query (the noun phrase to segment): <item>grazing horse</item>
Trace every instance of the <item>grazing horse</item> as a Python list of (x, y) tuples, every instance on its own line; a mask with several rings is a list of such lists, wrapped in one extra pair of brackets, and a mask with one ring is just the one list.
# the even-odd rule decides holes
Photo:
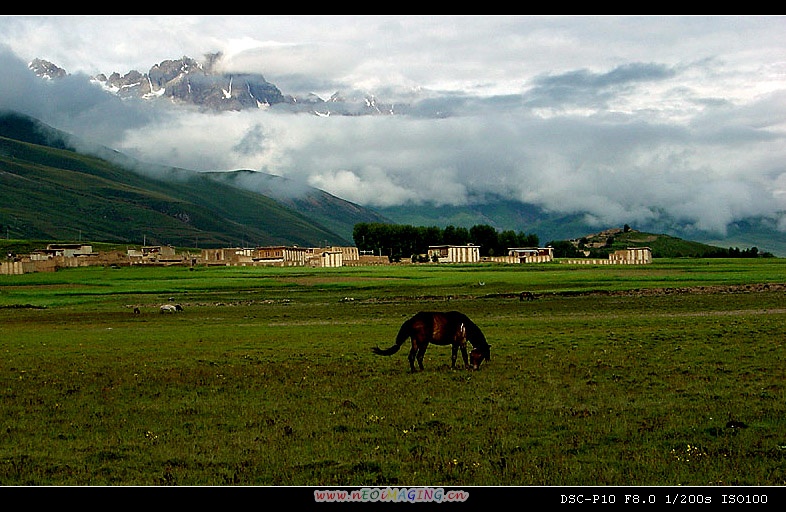
[(479, 369), (483, 360), (490, 360), (490, 346), (479, 327), (465, 315), (456, 311), (449, 312), (419, 312), (411, 318), (403, 323), (396, 338), (395, 344), (385, 350), (375, 346), (372, 350), (375, 354), (387, 356), (397, 353), (407, 339), (411, 338), (411, 347), (408, 357), (412, 373), (416, 371), (415, 364), (416, 358), (421, 371), (423, 368), (423, 360), (426, 349), (430, 343), (438, 345), (452, 345), (452, 368), (455, 368), (458, 352), (460, 348), (465, 366), (469, 368), (466, 344), (467, 340), (474, 346), (470, 355), (473, 369)]
[(163, 313), (174, 313), (179, 311), (183, 311), (182, 305), (178, 304), (173, 305), (171, 304), (165, 304), (160, 307), (160, 312)]

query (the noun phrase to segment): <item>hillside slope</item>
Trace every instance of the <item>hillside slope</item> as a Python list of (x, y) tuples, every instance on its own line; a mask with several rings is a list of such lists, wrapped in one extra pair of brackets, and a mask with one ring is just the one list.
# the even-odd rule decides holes
[(728, 248), (680, 238), (665, 234), (657, 234), (635, 230), (626, 226), (622, 228), (610, 228), (593, 234), (589, 234), (577, 239), (572, 239), (572, 243), (580, 250), (590, 252), (592, 256), (604, 258), (614, 251), (637, 247), (650, 247), (654, 258), (669, 258), (692, 257), (702, 258), (713, 257), (752, 257), (770, 255), (753, 248)]
[[(279, 244), (313, 246), (324, 244), (350, 245), (353, 218), (377, 221), (381, 217), (336, 198), (329, 206), (322, 206), (313, 218), (308, 211), (298, 211), (299, 206), (295, 199), (286, 204), (249, 189), (241, 188), (227, 180), (228, 174), (218, 175), (143, 164), (106, 149), (102, 158), (81, 154), (72, 150), (69, 136), (23, 116), (8, 113), (0, 115), (0, 228), (5, 237), (70, 240), (83, 239), (101, 241), (180, 245), (206, 247)], [(302, 199), (311, 204), (326, 200), (322, 195)], [(337, 221), (329, 228), (325, 226), (332, 221), (331, 211)]]

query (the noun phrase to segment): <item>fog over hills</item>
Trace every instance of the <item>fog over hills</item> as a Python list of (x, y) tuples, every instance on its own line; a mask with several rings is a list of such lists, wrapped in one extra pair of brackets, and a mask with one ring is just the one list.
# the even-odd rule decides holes
[[(263, 175), (246, 171), (214, 173), (200, 172), (143, 163), (106, 148), (95, 147), (84, 154), (74, 150), (80, 146), (73, 136), (53, 129), (32, 118), (12, 113), (0, 113), (0, 227), (6, 236), (21, 239), (87, 240), (115, 242), (162, 244), (196, 247), (291, 245), (318, 247), (329, 245), (351, 245), (353, 227), (358, 222), (380, 222), (386, 220), (373, 212), (315, 189), (304, 190), (295, 197), (283, 178)], [(286, 187), (287, 192), (281, 202), (275, 198)], [(254, 184), (238, 185), (237, 181), (250, 179)], [(265, 189), (267, 195), (250, 188)]]

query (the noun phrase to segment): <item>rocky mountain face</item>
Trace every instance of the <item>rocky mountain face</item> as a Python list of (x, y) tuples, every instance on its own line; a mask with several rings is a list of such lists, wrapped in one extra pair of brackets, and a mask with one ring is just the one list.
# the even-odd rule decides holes
[(180, 59), (164, 61), (151, 67), (146, 74), (133, 69), (124, 75), (114, 72), (107, 77), (103, 74), (95, 76), (94, 80), (99, 83), (107, 90), (125, 98), (134, 97), (146, 99), (167, 98), (173, 101), (195, 105), (211, 110), (241, 110), (251, 108), (259, 108), (285, 102), (286, 98), (276, 86), (266, 81), (261, 74), (234, 74), (214, 73), (211, 64), (214, 59), (210, 58), (203, 64), (185, 56)]
[[(166, 99), (176, 103), (191, 105), (210, 111), (235, 111), (251, 109), (274, 108), (323, 116), (336, 115), (387, 115), (395, 113), (393, 105), (380, 102), (372, 95), (354, 91), (347, 93), (336, 93), (326, 100), (312, 94), (305, 97), (297, 97), (285, 94), (275, 85), (267, 81), (261, 74), (245, 73), (224, 73), (217, 68), (222, 54), (207, 54), (202, 62), (186, 56), (175, 60), (166, 60), (154, 65), (145, 73), (133, 69), (124, 74), (113, 72), (109, 75), (101, 74), (92, 77), (93, 81), (101, 85), (105, 90), (122, 98), (135, 98), (149, 100)], [(41, 78), (55, 79), (67, 76), (68, 72), (55, 64), (41, 59), (36, 59), (29, 64), (30, 69)]]
[(47, 61), (40, 59), (35, 59), (29, 64), (29, 68), (39, 77), (49, 79), (61, 78), (66, 76), (67, 72), (63, 69)]

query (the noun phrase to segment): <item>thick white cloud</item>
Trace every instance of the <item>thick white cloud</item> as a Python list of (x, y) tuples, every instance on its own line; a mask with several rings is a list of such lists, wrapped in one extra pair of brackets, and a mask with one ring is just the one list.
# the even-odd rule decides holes
[[(0, 56), (15, 72), (6, 74), (0, 86), (0, 106), (24, 106), (44, 120), (147, 161), (201, 170), (255, 169), (290, 178), (294, 183), (311, 185), (369, 207), (424, 203), (465, 205), (493, 196), (526, 201), (558, 212), (586, 212), (601, 225), (653, 220), (666, 213), (685, 224), (722, 234), (737, 219), (761, 214), (786, 228), (786, 44), (785, 17), (411, 17), (407, 16), (137, 17), (0, 17), (0, 41), (13, 51)], [(144, 70), (161, 60), (222, 50), (227, 70), (260, 72), (287, 94), (359, 89), (416, 102), (409, 115), (394, 117), (320, 117), (275, 111), (206, 114), (182, 110), (152, 111), (143, 105), (107, 99), (89, 86), (86, 75), (75, 75), (62, 85), (42, 89), (24, 74), (20, 59), (46, 58), (74, 73)]]

